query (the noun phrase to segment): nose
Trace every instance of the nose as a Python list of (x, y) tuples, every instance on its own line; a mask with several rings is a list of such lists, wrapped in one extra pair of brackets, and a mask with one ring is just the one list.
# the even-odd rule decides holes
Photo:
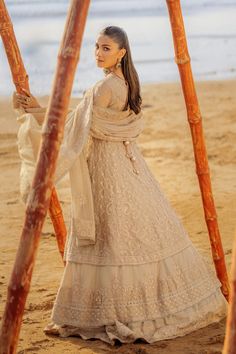
[(103, 60), (102, 53), (100, 56), (100, 53), (102, 50), (101, 46), (100, 48), (98, 47), (96, 47), (95, 50), (95, 55), (98, 60)]
[(99, 53), (97, 53), (95, 54), (96, 60), (102, 60), (102, 59), (99, 55)]

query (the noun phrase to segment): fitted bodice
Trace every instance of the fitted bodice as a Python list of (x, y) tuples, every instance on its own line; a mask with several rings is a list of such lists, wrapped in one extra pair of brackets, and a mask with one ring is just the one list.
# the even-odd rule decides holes
[(100, 95), (103, 96), (106, 91), (111, 97), (110, 101), (107, 107), (115, 110), (122, 111), (125, 107), (128, 97), (128, 85), (125, 81), (114, 74), (112, 73), (107, 74), (102, 80), (98, 81), (95, 85), (97, 89), (97, 94), (95, 89), (94, 105), (100, 105)]

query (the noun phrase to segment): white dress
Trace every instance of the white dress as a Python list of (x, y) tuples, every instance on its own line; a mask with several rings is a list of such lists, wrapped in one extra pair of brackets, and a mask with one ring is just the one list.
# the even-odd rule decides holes
[[(51, 315), (51, 323), (45, 329), (45, 333), (55, 333), (65, 337), (72, 335), (78, 335), (84, 339), (97, 338), (114, 345), (116, 339), (127, 344), (133, 342), (139, 337), (150, 343), (161, 340), (181, 336), (224, 318), (227, 312), (227, 303), (220, 289), (221, 285), (214, 272), (192, 243), (180, 220), (161, 189), (159, 184), (149, 169), (135, 141), (130, 143), (130, 148), (136, 159), (136, 170), (126, 154), (126, 149), (123, 143), (92, 138), (89, 150), (88, 164), (93, 196), (96, 231), (96, 245), (79, 247), (73, 239), (69, 240), (65, 253), (66, 264)], [(107, 94), (110, 98), (107, 106), (120, 111), (124, 108), (127, 98), (127, 87), (125, 81), (111, 73), (99, 83), (95, 100), (96, 104), (106, 101)]]

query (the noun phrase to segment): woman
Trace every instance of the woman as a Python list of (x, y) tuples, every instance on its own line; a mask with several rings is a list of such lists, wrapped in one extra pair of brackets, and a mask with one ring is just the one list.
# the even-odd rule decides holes
[[(72, 220), (64, 258), (67, 262), (51, 315), (52, 322), (43, 330), (47, 333), (53, 333), (62, 336), (78, 335), (84, 339), (97, 338), (114, 345), (116, 339), (129, 344), (140, 337), (149, 343), (184, 335), (226, 317), (227, 303), (220, 291), (221, 284), (214, 273), (192, 243), (180, 220), (166, 198), (142, 156), (135, 140), (143, 128), (139, 79), (133, 64), (127, 35), (120, 27), (110, 26), (102, 30), (97, 39), (95, 51), (97, 66), (104, 69), (106, 76), (87, 92), (77, 110), (68, 113), (61, 155), (58, 162), (56, 180), (67, 170), (70, 171), (72, 194)], [(15, 96), (15, 106), (33, 114), (40, 124), (45, 112), (40, 106), (35, 98), (26, 91), (25, 95)], [(87, 138), (74, 150), (74, 145), (87, 133)], [(60, 173), (65, 163), (64, 172)]]

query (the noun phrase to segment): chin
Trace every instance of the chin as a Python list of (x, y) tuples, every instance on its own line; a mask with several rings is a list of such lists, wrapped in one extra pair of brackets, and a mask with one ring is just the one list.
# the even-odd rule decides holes
[(103, 68), (104, 66), (102, 62), (97, 62), (97, 67)]

